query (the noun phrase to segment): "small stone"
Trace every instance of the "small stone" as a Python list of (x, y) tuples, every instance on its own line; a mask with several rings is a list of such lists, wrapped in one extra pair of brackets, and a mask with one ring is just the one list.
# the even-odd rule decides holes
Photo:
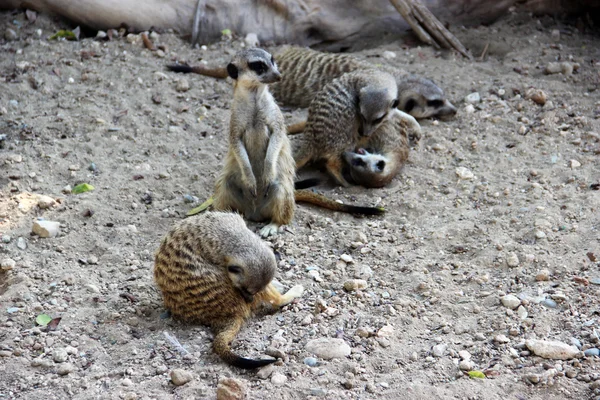
[(241, 380), (233, 378), (220, 378), (217, 387), (216, 400), (243, 400), (246, 398), (247, 386), (245, 382)]
[(32, 232), (42, 238), (52, 238), (57, 236), (59, 232), (60, 222), (50, 221), (43, 220), (45, 221), (35, 221), (32, 228)]
[(447, 345), (442, 343), (443, 344), (440, 344), (433, 346), (432, 351), (433, 356), (439, 358), (443, 356), (446, 351), (448, 346)]
[(396, 58), (396, 53), (392, 51), (385, 51), (382, 53), (382, 57), (385, 59), (389, 60), (395, 58)]
[(10, 357), (12, 356), (12, 352), (8, 350), (0, 350), (0, 357)]
[(481, 100), (480, 94), (478, 92), (475, 92), (471, 93), (465, 97), (465, 102), (471, 104), (475, 104), (480, 102)]
[(549, 341), (532, 339), (526, 341), (527, 348), (535, 354), (543, 358), (551, 359), (566, 360), (576, 358), (579, 354), (579, 350), (574, 346), (558, 341)]
[(517, 296), (509, 294), (510, 295), (503, 296), (501, 299), (501, 303), (506, 307), (510, 309), (515, 309), (519, 307), (521, 303), (521, 301)]
[(72, 187), (69, 185), (65, 185), (67, 186), (63, 187), (62, 192), (66, 194), (68, 194), (72, 193)]
[(546, 67), (544, 72), (547, 74), (556, 74), (561, 72), (562, 70), (561, 63), (557, 62), (550, 62)]
[(99, 39), (103, 39), (107, 37), (107, 33), (105, 31), (99, 30), (96, 35), (96, 38)]
[(347, 263), (351, 263), (353, 262), (353, 258), (350, 255), (346, 254), (342, 254), (340, 257), (341, 260)]
[(89, 291), (93, 293), (100, 293), (100, 289), (95, 285), (91, 284), (89, 284), (85, 286), (88, 290)]
[(179, 79), (179, 80), (176, 85), (176, 90), (179, 92), (185, 92), (189, 90), (190, 89), (189, 82), (184, 78)]
[(485, 334), (481, 333), (482, 332), (478, 332), (474, 334), (474, 339), (480, 341), (485, 341), (486, 339), (486, 338)]
[(554, 42), (559, 42), (560, 40), (560, 31), (557, 29), (553, 29), (551, 32), (551, 37)]
[(12, 99), (8, 101), (9, 108), (10, 108), (14, 110), (18, 109), (19, 105), (19, 102), (16, 100)]
[(462, 350), (458, 352), (458, 356), (463, 360), (470, 360), (472, 356), (471, 355), (468, 351), (464, 350)]
[(13, 270), (16, 265), (16, 261), (10, 258), (5, 258), (0, 261), (0, 269), (4, 271)]
[(549, 308), (557, 308), (558, 306), (556, 302), (554, 300), (550, 299), (547, 298), (542, 301), (541, 304)]
[(599, 355), (600, 357), (600, 350), (597, 348), (589, 348), (583, 352), (585, 356), (589, 357), (594, 356), (598, 357)]
[(343, 383), (344, 388), (349, 390), (355, 387), (355, 383), (354, 379), (346, 379)]
[(60, 348), (59, 349), (55, 349), (53, 352), (53, 361), (57, 363), (62, 363), (67, 361), (68, 359), (68, 354), (66, 350), (67, 349)]
[(565, 374), (568, 378), (575, 378), (577, 375), (577, 370), (573, 369), (570, 369), (566, 371)]
[(471, 104), (467, 104), (465, 107), (465, 111), (467, 114), (471, 114), (475, 112), (475, 107)]
[(309, 366), (310, 367), (314, 367), (317, 365), (318, 361), (316, 358), (312, 357), (305, 357), (303, 361), (305, 365)]
[(570, 168), (573, 169), (579, 168), (581, 165), (582, 164), (578, 161), (573, 159), (569, 161)]
[(4, 37), (7, 41), (12, 41), (17, 40), (18, 37), (16, 31), (10, 28), (8, 28), (5, 30)]
[(382, 337), (389, 337), (393, 335), (394, 331), (394, 330), (393, 326), (389, 325), (385, 325), (377, 331), (377, 336)]
[(457, 167), (455, 171), (456, 175), (460, 178), (458, 179), (466, 180), (470, 180), (474, 179), (474, 175), (473, 172), (468, 169), (464, 167)]
[(320, 397), (327, 395), (327, 390), (322, 388), (311, 388), (310, 391), (311, 396)]
[(16, 244), (18, 249), (25, 250), (27, 247), (27, 242), (23, 237), (19, 237)]
[(57, 372), (58, 375), (63, 376), (67, 375), (72, 372), (75, 371), (75, 367), (73, 364), (69, 363), (66, 363), (62, 364), (58, 367)]
[(530, 99), (536, 103), (536, 104), (543, 105), (546, 103), (547, 99), (546, 93), (541, 90), (533, 88), (531, 88), (526, 91), (525, 96), (526, 99)]
[(38, 202), (37, 204), (40, 209), (47, 209), (53, 207), (56, 203), (56, 202), (52, 197), (44, 195), (40, 195), (38, 198)]
[(175, 386), (181, 386), (193, 380), (193, 375), (188, 371), (181, 369), (175, 369), (171, 371), (170, 376), (171, 380)]
[(539, 383), (541, 379), (539, 375), (537, 374), (528, 374), (526, 377), (527, 380), (532, 383), (535, 384)]
[(461, 360), (459, 364), (459, 369), (463, 371), (468, 371), (472, 370), (473, 366), (472, 362), (468, 360)]
[(271, 376), (271, 383), (272, 383), (276, 386), (283, 386), (287, 381), (287, 376), (284, 375), (284, 374), (277, 372)]
[(346, 291), (350, 292), (358, 290), (362, 290), (366, 288), (367, 286), (367, 281), (360, 279), (350, 279), (350, 280), (345, 281), (343, 286)]
[(247, 46), (250, 47), (258, 47), (260, 44), (258, 37), (256, 33), (248, 33), (245, 38), (244, 40)]
[(570, 339), (570, 343), (576, 347), (580, 350), (581, 350), (582, 346), (581, 341), (576, 338), (572, 337)]
[(9, 235), (5, 235), (7, 234), (3, 235), (2, 236), (2, 242), (6, 244), (10, 243), (12, 239), (13, 238)]
[(508, 254), (506, 261), (507, 261), (507, 265), (512, 268), (519, 266), (520, 261), (516, 253), (511, 252), (511, 253)]
[(331, 338), (320, 338), (311, 340), (306, 344), (305, 349), (306, 351), (326, 360), (337, 358), (344, 358), (350, 355), (351, 351), (350, 347), (343, 339)]
[(136, 43), (134, 42), (138, 41), (139, 37), (138, 35), (131, 33), (126, 36), (126, 41), (129, 43)]
[(510, 339), (505, 335), (501, 334), (494, 336), (494, 342), (501, 344), (505, 344), (510, 342)]
[(528, 313), (527, 309), (523, 306), (522, 305), (518, 307), (517, 312), (519, 319), (524, 320), (528, 317)]
[(537, 272), (536, 277), (535, 276), (536, 281), (549, 281), (550, 277), (550, 271), (547, 269), (543, 269)]

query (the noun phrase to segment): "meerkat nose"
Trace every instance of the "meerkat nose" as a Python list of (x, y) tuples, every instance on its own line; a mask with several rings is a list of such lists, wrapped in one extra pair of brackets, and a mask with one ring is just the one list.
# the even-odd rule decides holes
[(280, 73), (278, 72), (276, 72), (275, 75), (275, 80), (277, 81), (281, 81), (282, 77)]

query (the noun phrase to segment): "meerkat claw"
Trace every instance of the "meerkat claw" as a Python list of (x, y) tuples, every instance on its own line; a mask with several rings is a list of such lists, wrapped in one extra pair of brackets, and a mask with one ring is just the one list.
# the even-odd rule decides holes
[(260, 229), (260, 236), (264, 238), (266, 238), (270, 236), (276, 236), (279, 231), (280, 226), (278, 224), (274, 223), (270, 223)]

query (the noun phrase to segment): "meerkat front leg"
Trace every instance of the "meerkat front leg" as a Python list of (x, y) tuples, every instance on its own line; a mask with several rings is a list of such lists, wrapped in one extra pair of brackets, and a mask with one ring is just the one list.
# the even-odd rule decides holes
[(284, 294), (282, 295), (275, 287), (271, 282), (264, 290), (257, 294), (254, 305), (252, 306), (257, 307), (262, 303), (266, 303), (274, 307), (278, 308), (290, 304), (293, 300), (302, 296), (304, 289), (302, 285), (297, 285), (293, 287)]
[(270, 133), (270, 137), (266, 153), (263, 173), (265, 185), (265, 190), (264, 197), (267, 197), (272, 185), (275, 181), (277, 176), (277, 167), (279, 156), (283, 147), (283, 141), (280, 136), (280, 132), (275, 131), (270, 127), (268, 127)]
[(249, 192), (252, 197), (257, 198), (257, 184), (256, 180), (249, 158), (248, 154), (242, 139), (241, 134), (234, 139), (236, 140), (232, 142), (232, 146), (234, 153), (234, 155), (240, 167), (243, 182), (245, 189)]
[(262, 238), (266, 238), (270, 236), (273, 236), (279, 233), (281, 226), (280, 224), (273, 222), (271, 222), (260, 229), (259, 233)]

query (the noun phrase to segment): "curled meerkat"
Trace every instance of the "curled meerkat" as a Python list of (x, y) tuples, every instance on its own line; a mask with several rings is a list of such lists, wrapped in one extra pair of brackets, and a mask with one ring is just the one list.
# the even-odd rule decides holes
[(271, 249), (256, 235), (247, 228), (243, 219), (236, 213), (208, 212), (178, 222), (163, 239), (155, 255), (154, 278), (161, 291), (165, 306), (176, 319), (200, 323), (211, 327), (214, 334), (213, 349), (226, 363), (244, 369), (257, 368), (277, 361), (273, 359), (254, 360), (241, 357), (233, 352), (230, 346), (246, 319), (264, 306), (278, 308), (288, 304), (302, 295), (303, 286), (295, 286), (282, 296), (271, 283), (276, 271), (276, 259)]
[[(308, 108), (315, 95), (319, 92), (330, 82), (346, 73), (361, 70), (376, 70), (390, 73), (396, 81), (399, 97), (398, 108), (412, 115), (416, 118), (443, 117), (456, 114), (456, 108), (446, 97), (443, 90), (430, 80), (414, 75), (407, 74), (396, 68), (385, 65), (375, 65), (346, 54), (320, 52), (307, 48), (292, 46), (284, 46), (275, 53), (275, 57), (282, 75), (282, 80), (272, 85), (271, 90), (273, 95), (279, 102), (288, 106)], [(188, 73), (192, 72), (216, 78), (225, 78), (229, 75), (224, 68), (213, 68), (205, 66), (169, 65), (168, 68), (176, 72)], [(303, 123), (299, 128), (303, 128)]]
[(324, 161), (328, 171), (338, 184), (345, 186), (350, 186), (341, 172), (343, 164), (343, 152), (354, 148), (359, 141), (361, 137), (368, 137), (388, 118), (390, 111), (396, 108), (398, 103), (397, 88), (393, 77), (380, 71), (369, 70), (347, 73), (334, 80), (316, 95), (309, 108), (306, 128), (300, 139), (295, 141), (293, 150), (297, 168), (301, 168), (311, 162)]

